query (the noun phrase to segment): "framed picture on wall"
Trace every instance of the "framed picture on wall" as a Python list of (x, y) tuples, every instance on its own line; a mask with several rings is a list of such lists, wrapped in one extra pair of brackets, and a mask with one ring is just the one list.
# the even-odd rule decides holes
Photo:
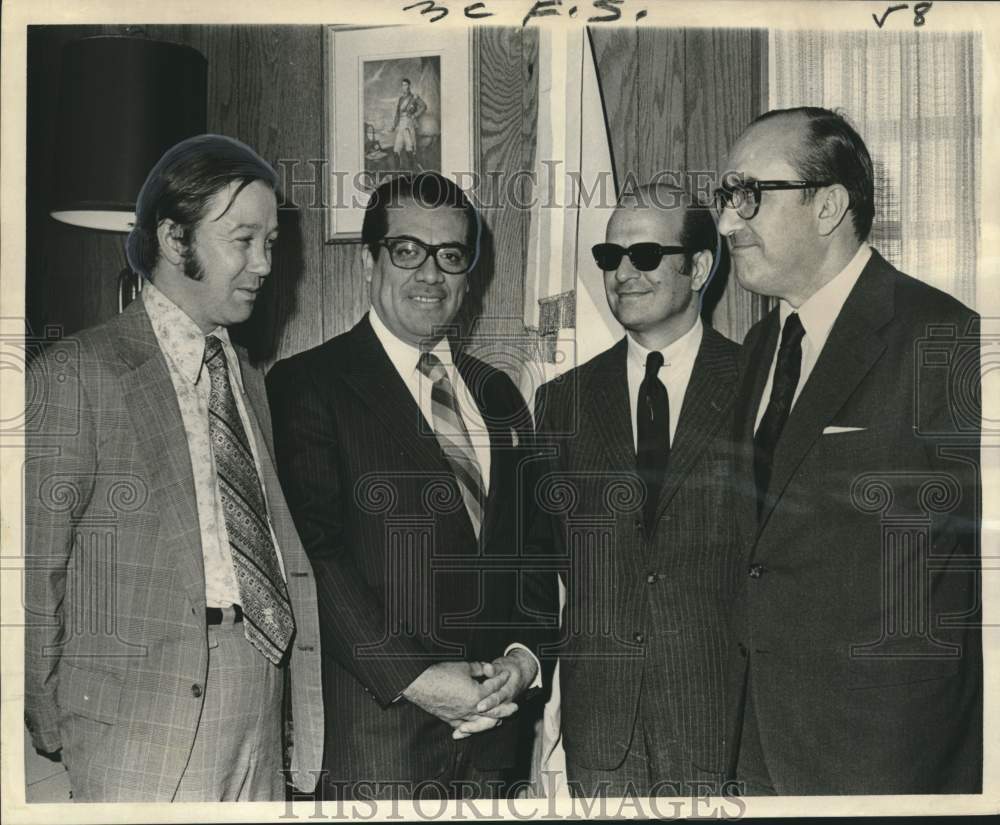
[(360, 236), (365, 205), (373, 189), (393, 175), (436, 170), (467, 187), (474, 173), (476, 134), (472, 96), (474, 70), (472, 29), (429, 29), (425, 26), (363, 28), (328, 26), (325, 33), (324, 85), (326, 110), (327, 193), (327, 242), (356, 241)]

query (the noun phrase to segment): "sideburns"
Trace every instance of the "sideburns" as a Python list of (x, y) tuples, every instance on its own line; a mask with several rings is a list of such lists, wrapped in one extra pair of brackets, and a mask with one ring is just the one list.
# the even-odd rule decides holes
[(204, 269), (196, 253), (196, 248), (193, 240), (185, 246), (183, 270), (185, 276), (194, 281), (202, 281), (205, 275)]

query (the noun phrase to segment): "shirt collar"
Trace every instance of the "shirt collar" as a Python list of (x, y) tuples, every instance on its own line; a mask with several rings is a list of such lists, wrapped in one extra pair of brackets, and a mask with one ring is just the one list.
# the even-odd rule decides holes
[[(420, 357), (423, 351), (395, 335), (384, 323), (373, 307), (368, 317), (374, 333), (399, 374), (407, 380), (416, 374)], [(442, 337), (431, 350), (439, 359), (444, 366), (450, 370), (452, 363), (452, 355), (450, 347), (446, 338)]]
[[(161, 349), (171, 360), (180, 374), (194, 385), (198, 382), (204, 361), (206, 335), (190, 317), (151, 282), (147, 279), (142, 286), (141, 297)], [(220, 338), (227, 355), (231, 347), (227, 329), (220, 325), (209, 334)]]
[(843, 269), (832, 279), (806, 300), (797, 310), (784, 300), (780, 301), (779, 313), (782, 328), (789, 315), (797, 311), (801, 321), (805, 334), (817, 347), (822, 348), (838, 315), (871, 256), (872, 250), (868, 244), (861, 244), (856, 253)]
[[(703, 325), (699, 315), (691, 328), (679, 338), (661, 350), (664, 360), (664, 367), (677, 366), (690, 360), (692, 363), (700, 345), (703, 335)], [(631, 334), (626, 334), (628, 345), (628, 357), (644, 370), (647, 357), (650, 351), (636, 341)]]

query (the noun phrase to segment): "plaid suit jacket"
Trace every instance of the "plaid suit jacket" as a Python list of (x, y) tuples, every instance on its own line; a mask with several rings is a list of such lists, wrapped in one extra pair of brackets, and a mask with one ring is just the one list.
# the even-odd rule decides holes
[[(26, 557), (25, 716), (36, 749), (62, 752), (76, 800), (169, 801), (176, 789), (193, 744), (203, 701), (208, 659), (202, 548), (188, 445), (173, 385), (142, 301), (134, 301), (121, 316), (53, 345), (30, 365), (26, 380), (25, 551)], [(244, 350), (237, 348), (252, 428), (259, 450), (263, 481), (285, 567), (297, 628), (290, 660), (292, 709), (297, 729), (291, 770), (297, 787), (311, 791), (321, 762), (323, 718), (320, 677), (320, 653), (314, 577), (293, 525), (274, 470), (271, 428), (262, 375), (248, 364)]]

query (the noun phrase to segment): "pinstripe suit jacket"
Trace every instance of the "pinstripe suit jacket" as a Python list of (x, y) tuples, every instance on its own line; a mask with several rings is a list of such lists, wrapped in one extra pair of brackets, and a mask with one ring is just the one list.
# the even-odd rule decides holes
[[(316, 572), (324, 650), (324, 688), (328, 722), (324, 765), (332, 782), (417, 782), (438, 776), (450, 767), (457, 748), (447, 724), (397, 696), (429, 665), (446, 660), (493, 660), (515, 641), (535, 649), (546, 610), (552, 620), (556, 612), (555, 575), (524, 571), (524, 474), (532, 459), (530, 414), (507, 375), (469, 356), (456, 355), (456, 365), (479, 408), (491, 442), (490, 485), (478, 544), (450, 468), (431, 429), (373, 331), (367, 314), (351, 331), (275, 365), (268, 377), (279, 469), (294, 518)], [(472, 763), (484, 770), (512, 765), (519, 726), (511, 724), (473, 736), (463, 744)]]
[[(170, 801), (181, 777), (198, 728), (208, 661), (203, 558), (188, 444), (168, 367), (140, 299), (113, 320), (55, 344), (33, 362), (27, 376), (25, 499), (26, 540), (26, 719), (36, 749), (62, 752), (76, 800), (121, 801)], [(292, 699), (296, 739), (292, 766), (297, 787), (312, 789), (321, 760), (323, 717), (315, 581), (295, 530), (274, 470), (270, 423), (262, 374), (251, 367), (238, 346), (247, 403), (275, 532), (283, 557), (297, 628), (290, 660)]]
[(613, 769), (626, 757), (642, 691), (647, 712), (642, 723), (661, 752), (661, 759), (682, 773), (662, 780), (683, 781), (723, 771), (725, 614), (732, 585), (732, 561), (738, 548), (730, 498), (732, 407), (737, 371), (737, 345), (706, 326), (683, 403), (651, 534), (644, 532), (641, 503), (645, 494), (637, 477), (626, 369), (627, 340), (542, 388), (538, 398), (539, 441), (556, 451), (548, 478), (555, 484), (540, 497), (559, 513), (558, 534), (567, 554), (567, 592), (560, 657), (562, 734), (568, 761), (588, 768)]

